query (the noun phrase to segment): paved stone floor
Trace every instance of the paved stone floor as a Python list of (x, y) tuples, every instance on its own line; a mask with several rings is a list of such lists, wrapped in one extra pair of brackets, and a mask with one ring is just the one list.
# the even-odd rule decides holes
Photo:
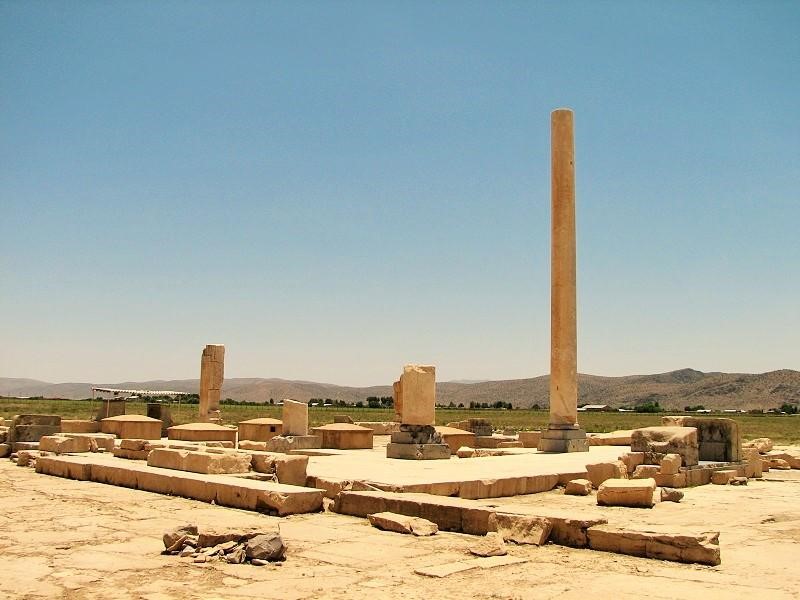
[[(683, 505), (661, 504), (651, 510), (607, 509), (614, 522), (624, 518), (633, 526), (654, 525), (675, 530), (684, 527), (721, 530), (722, 564), (717, 567), (687, 565), (553, 546), (509, 546), (509, 553), (528, 562), (433, 579), (413, 574), (417, 568), (468, 559), (466, 552), (475, 537), (444, 532), (430, 538), (417, 538), (374, 530), (365, 520), (326, 513), (279, 519), (146, 492), (44, 476), (0, 459), (0, 597), (87, 599), (202, 599), (252, 597), (290, 600), (308, 598), (453, 598), (584, 599), (588, 597), (621, 599), (730, 598), (800, 598), (800, 471), (769, 473), (771, 481), (753, 481), (746, 488), (709, 486), (687, 490)], [(203, 526), (280, 528), (289, 547), (287, 561), (280, 566), (258, 567), (217, 563), (195, 564), (189, 559), (160, 555), (162, 531), (183, 522), (195, 522)], [(490, 501), (496, 504), (583, 508), (593, 506), (591, 498), (568, 498), (556, 492)]]

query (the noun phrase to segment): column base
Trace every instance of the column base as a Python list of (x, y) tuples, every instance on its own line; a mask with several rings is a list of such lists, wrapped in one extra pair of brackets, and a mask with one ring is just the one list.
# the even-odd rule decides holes
[(586, 432), (580, 428), (558, 429), (549, 428), (549, 429), (542, 431), (538, 445), (539, 452), (565, 453), (574, 452), (589, 452), (589, 447)]

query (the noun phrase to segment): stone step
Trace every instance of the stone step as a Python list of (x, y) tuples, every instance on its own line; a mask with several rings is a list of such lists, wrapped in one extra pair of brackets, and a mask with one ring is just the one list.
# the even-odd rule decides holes
[(95, 455), (85, 456), (65, 456), (42, 456), (37, 459), (36, 471), (40, 473), (79, 480), (91, 481), (198, 500), (230, 507), (285, 516), (319, 511), (322, 506), (323, 490), (282, 484), (216, 475), (207, 475), (148, 466), (144, 464)]

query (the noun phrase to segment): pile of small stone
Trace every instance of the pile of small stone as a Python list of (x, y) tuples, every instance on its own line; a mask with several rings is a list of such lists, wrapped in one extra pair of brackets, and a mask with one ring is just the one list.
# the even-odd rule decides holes
[(286, 547), (279, 532), (264, 532), (257, 530), (227, 530), (223, 531), (211, 530), (198, 530), (197, 525), (187, 524), (168, 531), (163, 534), (164, 554), (190, 558), (196, 563), (203, 563), (215, 560), (235, 564), (249, 563), (256, 566), (263, 566), (271, 562), (277, 562), (285, 560)]

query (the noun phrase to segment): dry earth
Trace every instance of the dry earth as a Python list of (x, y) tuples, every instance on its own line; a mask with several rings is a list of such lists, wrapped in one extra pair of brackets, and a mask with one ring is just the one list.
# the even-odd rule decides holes
[[(508, 546), (511, 555), (528, 559), (526, 563), (465, 572), (437, 580), (413, 574), (416, 568), (468, 559), (466, 552), (475, 537), (444, 532), (430, 538), (417, 538), (375, 530), (364, 520), (327, 513), (279, 519), (192, 501), (94, 483), (66, 480), (39, 474), (0, 460), (0, 550), (3, 556), (0, 580), (0, 597), (85, 599), (199, 599), (253, 597), (289, 600), (305, 598), (566, 598), (662, 599), (689, 598), (799, 598), (800, 588), (800, 471), (770, 473), (766, 481), (751, 481), (747, 487), (706, 486), (687, 490), (683, 504), (663, 503), (650, 510), (609, 508), (616, 523), (625, 517), (632, 528), (653, 525), (668, 529), (720, 530), (723, 563), (717, 567), (686, 565), (555, 546)], [(191, 559), (160, 555), (162, 531), (189, 521), (203, 526), (276, 528), (278, 524), (289, 547), (286, 563), (264, 567), (218, 563), (194, 564)], [(554, 492), (491, 502), (553, 506), (595, 507), (592, 498), (567, 497)]]

